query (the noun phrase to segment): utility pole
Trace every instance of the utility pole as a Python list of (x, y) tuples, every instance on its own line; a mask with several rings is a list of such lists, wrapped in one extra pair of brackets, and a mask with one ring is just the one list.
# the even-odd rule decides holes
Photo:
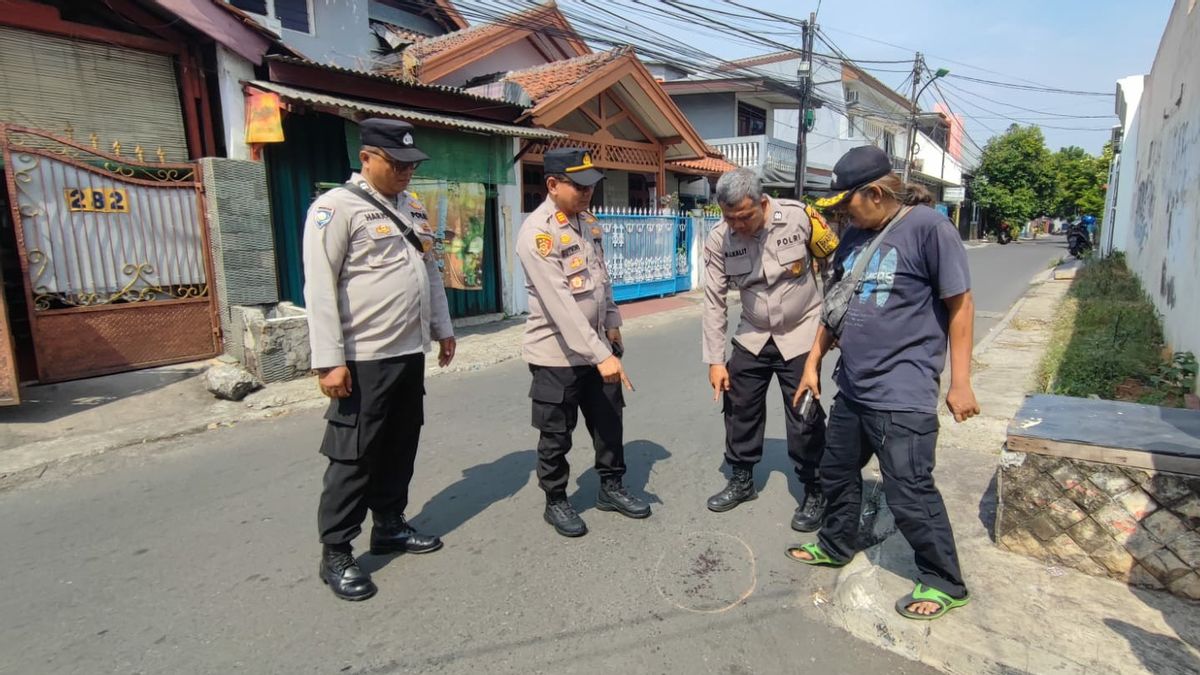
[(916, 140), (917, 101), (919, 94), (920, 79), (923, 67), (923, 57), (921, 53), (917, 52), (914, 59), (912, 78), (911, 111), (906, 133), (906, 153), (902, 176), (905, 183), (909, 182)]
[(796, 167), (794, 181), (796, 198), (801, 199), (804, 195), (804, 188), (807, 164), (808, 112), (812, 103), (813, 74), (812, 61), (816, 14), (810, 13), (809, 21), (801, 21), (802, 49), (801, 63), (798, 69), (799, 91), (799, 104), (798, 129), (796, 147)]

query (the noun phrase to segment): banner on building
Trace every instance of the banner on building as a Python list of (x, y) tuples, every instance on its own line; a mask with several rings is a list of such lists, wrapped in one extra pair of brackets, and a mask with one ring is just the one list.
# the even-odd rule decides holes
[(476, 291), (483, 290), (484, 277), (483, 272), (485, 239), (486, 187), (481, 183), (463, 183), (438, 180), (415, 179), (408, 190), (414, 192), (425, 208), (431, 224), (438, 236), (437, 249), (445, 287), (459, 290)]
[(245, 96), (246, 108), (246, 127), (245, 142), (251, 144), (284, 142), (281, 113), (282, 103), (278, 94), (250, 89)]

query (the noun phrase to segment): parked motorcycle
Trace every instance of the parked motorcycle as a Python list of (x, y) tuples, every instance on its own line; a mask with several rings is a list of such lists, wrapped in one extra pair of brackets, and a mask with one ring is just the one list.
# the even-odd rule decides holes
[(1067, 242), (1070, 255), (1080, 260), (1092, 247), (1090, 234), (1087, 226), (1084, 222), (1080, 221), (1069, 226), (1067, 233)]
[(997, 243), (1001, 245), (1005, 245), (1011, 242), (1012, 240), (1011, 228), (1006, 224), (1002, 224), (996, 227), (996, 231)]

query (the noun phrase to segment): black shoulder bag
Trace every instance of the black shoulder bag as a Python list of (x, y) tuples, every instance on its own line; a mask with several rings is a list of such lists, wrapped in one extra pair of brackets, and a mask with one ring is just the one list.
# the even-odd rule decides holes
[(861, 253), (850, 273), (829, 288), (824, 297), (822, 311), (822, 322), (835, 339), (840, 339), (843, 331), (845, 318), (851, 299), (861, 293), (863, 284), (862, 278), (868, 263), (878, 249), (888, 232), (910, 211), (912, 207), (903, 207)]

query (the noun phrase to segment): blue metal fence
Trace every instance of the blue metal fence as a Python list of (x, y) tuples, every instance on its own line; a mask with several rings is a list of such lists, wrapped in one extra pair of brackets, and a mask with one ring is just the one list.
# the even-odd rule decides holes
[(696, 264), (698, 249), (697, 234), (704, 234), (716, 223), (677, 212), (642, 209), (610, 209), (595, 212), (604, 232), (605, 256), (614, 287), (614, 299), (618, 302), (669, 295), (690, 290), (694, 282), (693, 268)]

